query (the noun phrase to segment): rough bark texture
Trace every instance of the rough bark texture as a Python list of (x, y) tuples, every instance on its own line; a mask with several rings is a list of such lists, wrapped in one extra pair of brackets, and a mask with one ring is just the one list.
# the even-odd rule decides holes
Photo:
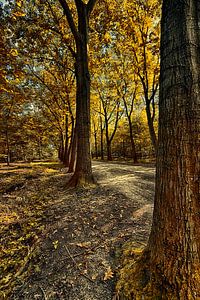
[(160, 103), (159, 128), (156, 183), (155, 203), (152, 228), (147, 248), (140, 260), (136, 265), (133, 276), (134, 284), (130, 299), (173, 299), (190, 300), (200, 299), (200, 168), (200, 39), (200, 2), (195, 0), (164, 0), (163, 5), (161, 51)]
[(200, 176), (200, 79), (200, 30), (199, 26), (200, 16), (197, 6), (199, 1), (194, 0), (182, 1), (169, 1), (164, 1), (163, 8), (161, 53), (160, 103), (160, 115), (159, 142), (157, 166), (155, 206), (152, 230), (149, 242), (149, 246), (151, 263), (155, 266), (159, 266), (159, 272), (164, 275), (165, 280), (176, 292), (177, 299), (200, 299), (200, 213)]
[(70, 186), (84, 185), (94, 183), (92, 172), (91, 162), (90, 145), (90, 76), (88, 66), (87, 41), (88, 37), (88, 21), (87, 6), (80, 0), (77, 5), (78, 17), (78, 29), (79, 37), (76, 41), (76, 61), (75, 65), (76, 71), (77, 93), (76, 114), (76, 118), (77, 134), (78, 138), (77, 143), (77, 158), (76, 163), (75, 172), (71, 179), (69, 183)]

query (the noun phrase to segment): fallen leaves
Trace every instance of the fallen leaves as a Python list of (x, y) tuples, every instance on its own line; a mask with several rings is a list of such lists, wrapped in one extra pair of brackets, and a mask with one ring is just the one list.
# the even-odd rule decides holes
[(106, 271), (104, 275), (104, 279), (102, 280), (106, 281), (113, 278), (114, 273), (113, 272), (110, 266), (109, 266)]

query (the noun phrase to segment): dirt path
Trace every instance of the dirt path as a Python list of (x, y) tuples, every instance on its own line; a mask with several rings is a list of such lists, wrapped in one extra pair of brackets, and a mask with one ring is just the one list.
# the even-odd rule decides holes
[[(19, 282), (8, 299), (44, 299), (94, 300), (111, 300), (114, 295), (115, 276), (118, 266), (116, 262), (119, 255), (121, 246), (127, 241), (135, 241), (141, 243), (146, 243), (151, 225), (153, 196), (154, 192), (154, 166), (140, 165), (133, 166), (128, 164), (93, 162), (94, 173), (98, 180), (98, 185), (91, 189), (82, 189), (67, 191), (65, 185), (69, 176), (64, 169), (50, 167), (47, 173), (41, 166), (41, 170), (28, 179), (24, 188), (22, 182), (19, 188), (14, 190), (14, 197), (18, 197), (23, 194), (23, 199), (32, 198), (37, 188), (37, 195), (43, 194), (44, 201), (48, 202), (43, 213), (42, 221), (43, 227), (35, 248), (35, 243), (25, 267), (16, 279)], [(5, 202), (5, 195), (12, 194), (12, 184), (9, 191), (3, 193)], [(26, 168), (26, 177), (30, 176)]]

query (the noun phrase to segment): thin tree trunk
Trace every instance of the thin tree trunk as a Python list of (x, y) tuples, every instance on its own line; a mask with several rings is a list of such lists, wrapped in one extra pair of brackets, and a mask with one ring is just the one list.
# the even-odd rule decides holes
[(71, 144), (70, 159), (68, 173), (73, 173), (74, 171), (76, 161), (77, 149), (77, 131), (76, 126), (75, 124), (75, 128), (72, 132), (72, 139)]
[(128, 117), (129, 128), (129, 132), (131, 145), (131, 155), (134, 163), (137, 163), (137, 155), (136, 150), (135, 143), (134, 139), (132, 126), (131, 119), (132, 118)]
[(106, 138), (107, 154), (107, 159), (108, 161), (112, 161), (112, 157), (111, 146), (111, 142), (109, 137), (108, 124), (107, 115), (105, 115), (105, 122), (106, 134)]
[(100, 131), (101, 129), (100, 133), (100, 137), (101, 149), (101, 160), (104, 160), (104, 148), (103, 133), (104, 131), (102, 122), (102, 118), (100, 115)]
[(111, 142), (109, 139), (107, 142), (107, 159), (108, 161), (112, 161), (112, 153), (111, 146)]
[(95, 156), (97, 160), (98, 158), (98, 149), (97, 136), (97, 132), (94, 133), (95, 147)]
[(151, 141), (155, 152), (156, 154), (157, 146), (157, 138), (154, 127), (152, 115), (151, 116), (150, 104), (149, 100), (147, 101), (146, 102), (146, 112), (148, 125)]
[(59, 155), (59, 159), (62, 163), (64, 159), (64, 144), (63, 135), (64, 134), (60, 133), (60, 140)]
[(6, 144), (7, 156), (6, 163), (7, 161), (7, 166), (11, 165), (10, 164), (10, 159), (11, 161), (10, 154), (10, 146), (8, 133), (8, 129), (6, 129)]
[(68, 129), (68, 117), (66, 113), (65, 118), (65, 140), (64, 149), (63, 162), (66, 167), (70, 166), (69, 165), (69, 151), (68, 146), (69, 142)]

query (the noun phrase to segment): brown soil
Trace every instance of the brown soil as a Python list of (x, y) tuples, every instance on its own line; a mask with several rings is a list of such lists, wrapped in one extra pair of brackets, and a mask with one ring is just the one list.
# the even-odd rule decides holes
[[(119, 267), (119, 258), (121, 254), (121, 246), (126, 242), (136, 242), (142, 244), (146, 243), (151, 225), (154, 187), (154, 165), (133, 165), (126, 163), (119, 163), (93, 162), (93, 170), (99, 184), (89, 189), (78, 189), (66, 190), (66, 184), (70, 177), (66, 169), (58, 165), (38, 164), (37, 168), (30, 165), (16, 165), (9, 168), (1, 166), (0, 172), (2, 176), (1, 194), (2, 196), (1, 205), (8, 214), (8, 210), (15, 209), (17, 217), (12, 217), (6, 224), (3, 233), (3, 244), (7, 243), (8, 227), (12, 230), (20, 230), (27, 221), (28, 217), (22, 214), (20, 209), (26, 201), (31, 205), (40, 197), (38, 218), (33, 219), (39, 224), (37, 236), (26, 241), (26, 258), (14, 272), (2, 289), (5, 299), (43, 299), (96, 300), (112, 300), (115, 294), (115, 283), (117, 271)], [(11, 293), (6, 293), (6, 289), (10, 290), (12, 286)]]

